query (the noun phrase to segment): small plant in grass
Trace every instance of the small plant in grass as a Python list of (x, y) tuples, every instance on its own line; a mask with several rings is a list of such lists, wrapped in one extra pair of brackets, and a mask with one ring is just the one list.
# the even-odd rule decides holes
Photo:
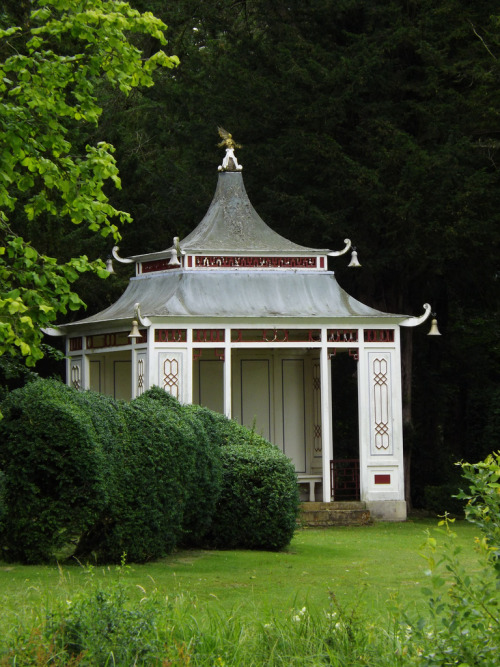
[(406, 618), (407, 626), (405, 648), (408, 664), (419, 664), (439, 667), (446, 665), (493, 667), (500, 664), (500, 570), (499, 566), (500, 530), (500, 459), (498, 453), (488, 456), (486, 460), (477, 464), (461, 463), (465, 479), (469, 482), (469, 492), (460, 492), (459, 497), (468, 501), (465, 510), (466, 518), (481, 528), (484, 536), (476, 538), (478, 558), (478, 570), (472, 572), (461, 563), (460, 557), (461, 549), (454, 544), (457, 535), (450, 529), (454, 520), (445, 514), (439, 524), (446, 537), (444, 547), (439, 547), (435, 538), (428, 535), (424, 555), (428, 564), (429, 585), (422, 590), (427, 599), (426, 614), (416, 621)]
[(500, 451), (489, 455), (484, 461), (474, 464), (464, 462), (457, 464), (461, 466), (464, 478), (469, 484), (469, 491), (461, 490), (457, 497), (467, 501), (465, 512), (467, 520), (479, 527), (483, 533), (487, 547), (498, 577), (500, 577)]

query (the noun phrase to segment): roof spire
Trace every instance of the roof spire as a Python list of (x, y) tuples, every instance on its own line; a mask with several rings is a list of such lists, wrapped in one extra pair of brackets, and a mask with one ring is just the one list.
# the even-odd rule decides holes
[(218, 147), (226, 147), (226, 154), (222, 163), (218, 168), (219, 171), (241, 171), (243, 167), (239, 164), (234, 152), (234, 148), (242, 148), (242, 146), (234, 141), (231, 134), (223, 128), (219, 126), (218, 129), (218, 133), (222, 140), (218, 145)]

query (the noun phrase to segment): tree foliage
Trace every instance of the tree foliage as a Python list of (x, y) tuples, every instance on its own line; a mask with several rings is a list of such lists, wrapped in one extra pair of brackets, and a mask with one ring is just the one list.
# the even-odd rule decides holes
[(164, 23), (148, 12), (142, 14), (124, 2), (111, 0), (35, 0), (29, 13), (23, 4), (16, 15), (23, 20), (20, 26), (5, 26), (9, 18), (2, 14), (3, 27), (0, 31), (0, 210), (0, 353), (21, 353), (29, 366), (41, 357), (41, 330), (67, 311), (80, 308), (84, 303), (71, 287), (80, 273), (91, 271), (106, 277), (103, 262), (89, 260), (85, 254), (62, 263), (38, 250), (16, 231), (16, 222), (26, 220), (47, 228), (51, 220), (87, 225), (90, 231), (120, 239), (117, 223), (131, 221), (131, 216), (110, 204), (105, 186), (109, 181), (117, 188), (121, 187), (113, 146), (104, 141), (81, 146), (74, 140), (76, 127), (96, 126), (102, 111), (96, 92), (100, 79), (127, 95), (135, 86), (153, 86), (153, 74), (158, 67), (174, 67), (179, 61), (158, 49), (147, 58), (133, 41), (133, 35), (142, 35), (161, 45), (166, 44)]

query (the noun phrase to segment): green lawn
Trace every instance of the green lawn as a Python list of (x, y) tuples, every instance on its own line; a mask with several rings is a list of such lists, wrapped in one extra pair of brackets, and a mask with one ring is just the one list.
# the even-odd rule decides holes
[[(419, 520), (402, 523), (379, 523), (363, 527), (298, 530), (288, 550), (280, 552), (234, 551), (182, 551), (154, 563), (130, 566), (126, 579), (137, 597), (154, 590), (171, 598), (183, 594), (193, 599), (193, 610), (202, 615), (207, 606), (264, 621), (273, 614), (279, 617), (306, 606), (311, 610), (327, 609), (331, 590), (344, 605), (363, 606), (374, 620), (385, 620), (388, 599), (395, 595), (405, 604), (419, 604), (420, 588), (424, 585), (426, 562), (418, 553), (428, 530), (434, 531), (437, 522), (433, 520)], [(93, 576), (112, 581), (117, 575), (117, 568), (96, 566), (91, 574), (82, 566), (72, 565), (59, 569), (55, 566), (26, 566), (0, 563), (0, 632), (4, 631), (17, 619), (47, 611), (56, 600), (68, 599)], [(458, 544), (463, 546), (462, 558), (472, 571), (475, 567), (474, 537), (479, 531), (469, 523), (462, 521), (454, 524)]]

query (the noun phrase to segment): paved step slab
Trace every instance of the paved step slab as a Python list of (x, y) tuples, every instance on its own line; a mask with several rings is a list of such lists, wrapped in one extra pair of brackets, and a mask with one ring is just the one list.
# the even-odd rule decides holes
[(351, 525), (367, 525), (372, 523), (369, 510), (366, 509), (365, 503), (359, 502), (309, 503), (301, 503), (299, 523), (306, 526), (315, 527), (350, 526)]

